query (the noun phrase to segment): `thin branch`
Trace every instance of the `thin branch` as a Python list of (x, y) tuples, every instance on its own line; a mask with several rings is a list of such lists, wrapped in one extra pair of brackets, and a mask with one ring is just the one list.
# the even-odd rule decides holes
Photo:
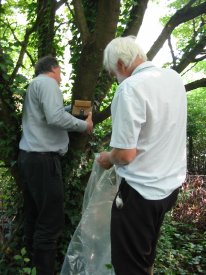
[(15, 33), (15, 31), (11, 26), (9, 23), (8, 19), (7, 21), (7, 25), (10, 30), (11, 31), (14, 38), (21, 46), (22, 43), (17, 37)]
[(172, 32), (177, 26), (194, 18), (198, 16), (206, 13), (206, 2), (194, 7), (190, 6), (196, 1), (192, 0), (194, 1), (191, 1), (185, 6), (174, 14), (167, 23), (159, 36), (152, 46), (147, 55), (151, 61), (161, 48)]
[(195, 39), (197, 35), (196, 24), (195, 26), (195, 21), (193, 18), (192, 22), (193, 32), (193, 39)]
[(70, 6), (68, 2), (66, 1), (65, 5), (66, 5), (73, 18), (75, 17), (74, 13)]
[(174, 51), (172, 46), (171, 37), (171, 35), (168, 39), (168, 46), (169, 46), (172, 57), (173, 62), (173, 66), (176, 66), (176, 62), (177, 58), (175, 56)]
[(188, 70), (187, 70), (180, 75), (182, 76), (184, 75), (193, 69), (196, 65), (198, 63), (193, 64)]
[(28, 51), (27, 49), (26, 52), (26, 53), (30, 60), (33, 67), (35, 66), (35, 62), (33, 58), (29, 52)]
[(56, 2), (56, 6), (55, 8), (56, 12), (64, 3), (66, 6), (67, 2), (66, 0), (61, 0), (58, 2)]
[(22, 64), (25, 52), (26, 52), (27, 44), (28, 44), (30, 35), (36, 30), (39, 23), (42, 19), (43, 16), (42, 15), (43, 9), (42, 9), (37, 16), (36, 20), (31, 28), (26, 29), (25, 36), (24, 34), (24, 39), (21, 43), (21, 49), (19, 54), (19, 58), (18, 59), (15, 67), (10, 77), (10, 83), (12, 83), (15, 78), (17, 73), (19, 69)]
[(56, 33), (58, 29), (62, 26), (66, 24), (69, 24), (68, 20), (67, 22), (61, 22), (57, 27), (56, 25), (55, 32)]
[(194, 62), (197, 55), (204, 51), (206, 44), (205, 34), (202, 34), (202, 36), (198, 42), (197, 41), (195, 45), (192, 49), (185, 52), (182, 57), (179, 64), (172, 68), (175, 70), (180, 73), (181, 72), (192, 62)]

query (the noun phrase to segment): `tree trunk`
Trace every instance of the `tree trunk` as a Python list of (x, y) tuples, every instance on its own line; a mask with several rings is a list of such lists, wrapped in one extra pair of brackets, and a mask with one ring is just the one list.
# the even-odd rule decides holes
[(55, 19), (56, 5), (56, 0), (38, 0), (37, 3), (37, 14), (41, 13), (43, 17), (39, 22), (37, 29), (38, 39), (38, 58), (40, 58), (47, 55), (51, 55), (55, 56), (56, 52), (55, 53), (54, 41), (54, 37), (55, 33), (54, 28)]

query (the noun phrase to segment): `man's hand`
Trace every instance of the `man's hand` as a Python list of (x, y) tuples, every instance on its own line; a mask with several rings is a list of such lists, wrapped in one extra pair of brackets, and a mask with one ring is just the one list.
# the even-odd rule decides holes
[(101, 152), (99, 157), (97, 159), (98, 164), (103, 168), (106, 169), (110, 169), (113, 165), (110, 160), (110, 152)]
[(87, 126), (86, 130), (88, 134), (91, 134), (93, 129), (93, 127), (92, 114), (93, 113), (89, 112), (88, 116), (85, 121), (87, 122)]
[(137, 155), (137, 153), (138, 153), (136, 148), (130, 149), (122, 149), (114, 148), (109, 152), (101, 152), (99, 158), (97, 158), (97, 163), (98, 161), (99, 165), (105, 169), (110, 169), (114, 164), (117, 165), (127, 165), (133, 161)]

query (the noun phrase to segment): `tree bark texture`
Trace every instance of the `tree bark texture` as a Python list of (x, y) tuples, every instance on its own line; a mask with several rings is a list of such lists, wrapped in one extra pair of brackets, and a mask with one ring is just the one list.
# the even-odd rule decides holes
[(38, 23), (37, 29), (38, 39), (38, 58), (40, 58), (47, 55), (51, 55), (55, 56), (55, 49), (53, 41), (54, 41), (54, 37), (55, 33), (54, 28), (55, 19), (56, 5), (56, 0), (38, 0), (37, 3), (37, 14), (41, 13), (42, 14), (42, 18), (41, 19)]

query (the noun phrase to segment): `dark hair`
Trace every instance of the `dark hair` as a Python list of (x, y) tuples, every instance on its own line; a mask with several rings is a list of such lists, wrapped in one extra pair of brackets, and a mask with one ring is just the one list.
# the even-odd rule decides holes
[(44, 73), (51, 72), (53, 68), (58, 67), (59, 67), (59, 66), (58, 62), (56, 58), (51, 56), (47, 56), (40, 58), (36, 65), (35, 66), (35, 76), (39, 76), (37, 75)]

